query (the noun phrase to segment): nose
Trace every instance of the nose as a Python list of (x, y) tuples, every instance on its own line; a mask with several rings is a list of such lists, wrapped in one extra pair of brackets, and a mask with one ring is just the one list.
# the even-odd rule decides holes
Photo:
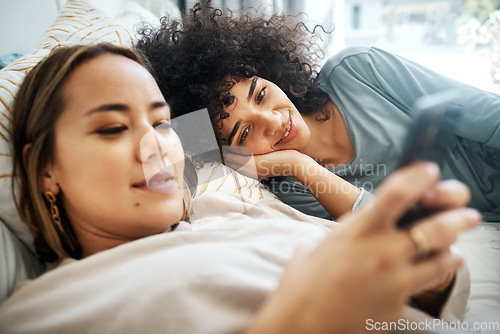
[(142, 137), (140, 141), (140, 148), (137, 154), (138, 162), (145, 163), (151, 161), (159, 161), (167, 156), (168, 152), (162, 148), (162, 138), (157, 132), (153, 130), (148, 130)]
[(274, 136), (276, 132), (281, 128), (281, 112), (274, 110), (269, 110), (267, 111), (261, 111), (256, 113), (256, 124), (258, 124), (258, 127), (262, 129), (263, 136)]

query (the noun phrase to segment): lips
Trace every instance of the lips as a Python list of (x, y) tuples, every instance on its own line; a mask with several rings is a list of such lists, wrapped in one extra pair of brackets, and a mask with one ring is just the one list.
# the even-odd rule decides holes
[(295, 138), (298, 132), (297, 125), (297, 124), (294, 118), (290, 115), (286, 126), (280, 139), (275, 145), (282, 144), (284, 144), (290, 141)]
[(289, 118), (286, 129), (285, 128), (285, 132), (284, 134), (280, 140), (280, 141), (286, 139), (286, 136), (287, 138), (290, 132), (291, 126), (291, 119)]
[(156, 193), (175, 193), (177, 190), (177, 182), (176, 178), (166, 171), (162, 170), (154, 175), (147, 181), (143, 181), (139, 183), (134, 184), (133, 187), (143, 190), (150, 191)]

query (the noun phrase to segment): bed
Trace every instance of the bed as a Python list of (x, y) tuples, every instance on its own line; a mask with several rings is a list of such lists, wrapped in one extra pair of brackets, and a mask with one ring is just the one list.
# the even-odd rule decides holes
[[(11, 159), (9, 145), (9, 121), (15, 94), (27, 71), (57, 46), (85, 43), (108, 42), (131, 47), (136, 39), (131, 24), (112, 19), (103, 10), (83, 1), (70, 0), (62, 7), (58, 16), (36, 45), (19, 59), (0, 71), (0, 300), (4, 311), (8, 308), (10, 298), (17, 286), (18, 296), (31, 311), (32, 319), (10, 319), (23, 322), (22, 332), (116, 332), (222, 333), (241, 330), (242, 325), (250, 321), (252, 312), (276, 285), (283, 263), (301, 242), (317, 240), (335, 226), (333, 222), (304, 215), (281, 202), (257, 181), (239, 174), (219, 164), (207, 165), (199, 171), (199, 182), (193, 204), (191, 229), (214, 232), (200, 235), (155, 236), (104, 252), (83, 261), (68, 260), (61, 269), (54, 273), (42, 266), (35, 257), (30, 233), (17, 215), (10, 191), (11, 173)], [(452, 322), (450, 326), (425, 327), (411, 332), (500, 333), (500, 224), (484, 222), (480, 227), (462, 236), (455, 245), (463, 253), (470, 270), (471, 287), (467, 310), (463, 322)], [(193, 267), (177, 263), (175, 272), (195, 280), (166, 279), (171, 273), (161, 270), (161, 261), (175, 261), (176, 253), (184, 250), (178, 246), (190, 239), (197, 246), (188, 251), (204, 265), (209, 261), (224, 262), (223, 270), (208, 271), (202, 275), (196, 275)], [(243, 263), (235, 262), (237, 258), (229, 255), (216, 259), (219, 247), (225, 243), (233, 243), (236, 250), (259, 249)], [(254, 225), (251, 218), (270, 218), (281, 220), (279, 224), (269, 226), (265, 221)], [(168, 326), (150, 319), (161, 319), (167, 314), (180, 320)], [(256, 244), (247, 236), (262, 234), (270, 235), (263, 243)], [(41, 275), (45, 278), (37, 285), (25, 283)], [(250, 269), (254, 266), (261, 268), (262, 275), (255, 277)], [(221, 236), (220, 229), (231, 229), (230, 239)], [(146, 277), (155, 277), (154, 281), (141, 281)], [(210, 310), (210, 314), (200, 319), (206, 310)], [(277, 246), (280, 251), (272, 251), (270, 246)], [(147, 317), (136, 310), (148, 312)], [(232, 225), (220, 225), (221, 220)], [(183, 298), (179, 298), (179, 291), (183, 292)], [(119, 287), (110, 291), (109, 286)], [(59, 282), (56, 287), (50, 282)]]

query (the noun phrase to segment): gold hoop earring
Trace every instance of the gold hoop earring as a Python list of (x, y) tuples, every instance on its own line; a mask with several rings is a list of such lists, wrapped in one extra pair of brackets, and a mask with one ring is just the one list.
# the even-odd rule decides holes
[(51, 217), (55, 225), (57, 225), (57, 226), (61, 233), (65, 233), (61, 223), (59, 212), (58, 208), (56, 204), (56, 198), (54, 194), (50, 191), (48, 191), (44, 193), (45, 198), (49, 201), (50, 207)]

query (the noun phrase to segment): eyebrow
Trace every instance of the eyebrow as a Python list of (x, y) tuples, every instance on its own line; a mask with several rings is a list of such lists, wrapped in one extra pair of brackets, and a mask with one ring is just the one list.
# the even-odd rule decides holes
[(254, 77), (252, 81), (249, 89), (249, 93), (247, 98), (247, 102), (248, 100), (249, 102), (252, 97), (256, 86), (256, 83), (258, 79), (257, 77)]
[(232, 145), (232, 142), (241, 124), (241, 121), (238, 121), (233, 128), (228, 138), (229, 147), (230, 146)]
[[(118, 103), (112, 103), (110, 104), (104, 104), (92, 109), (87, 112), (84, 116), (89, 116), (92, 114), (102, 112), (113, 111), (126, 112), (130, 109), (127, 105)], [(165, 107), (169, 107), (168, 103), (164, 101), (158, 101), (151, 103), (150, 108), (151, 110)]]
[(170, 108), (169, 104), (165, 101), (156, 101), (158, 102), (153, 102), (151, 105), (151, 109), (155, 109), (159, 108), (166, 107), (170, 109)]

